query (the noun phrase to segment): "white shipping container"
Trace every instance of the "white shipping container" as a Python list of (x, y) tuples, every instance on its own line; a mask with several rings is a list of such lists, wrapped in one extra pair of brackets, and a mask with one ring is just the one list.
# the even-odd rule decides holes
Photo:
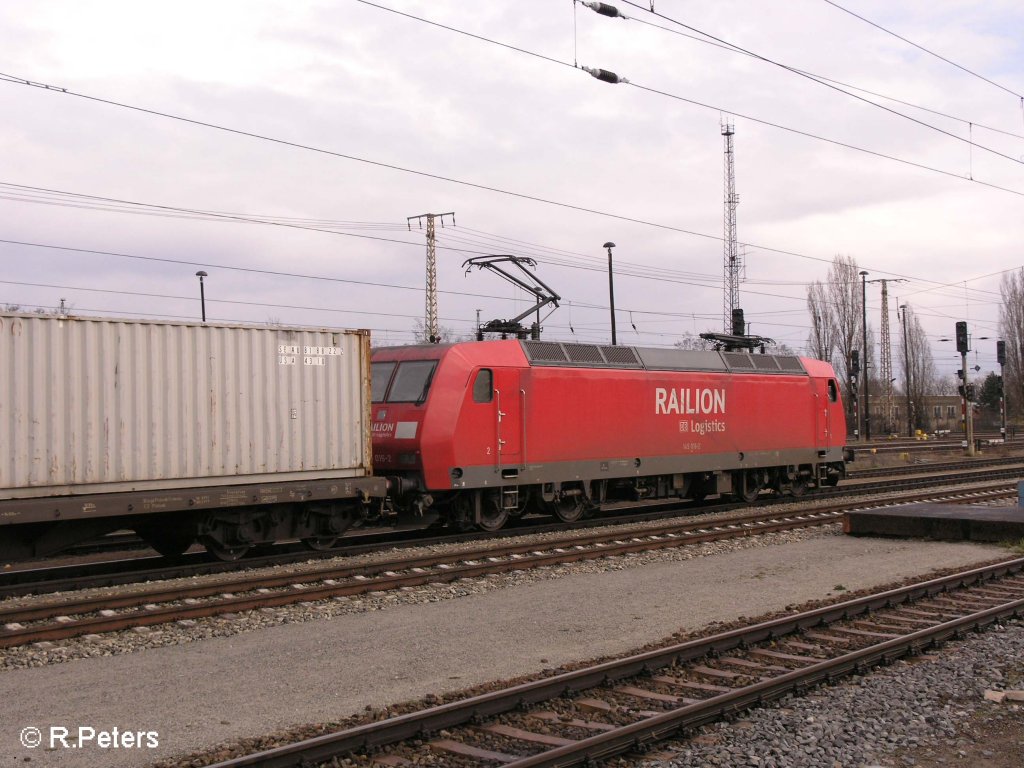
[(361, 477), (370, 474), (369, 333), (365, 331), (61, 317), (0, 313), (0, 498), (12, 498), (326, 478)]

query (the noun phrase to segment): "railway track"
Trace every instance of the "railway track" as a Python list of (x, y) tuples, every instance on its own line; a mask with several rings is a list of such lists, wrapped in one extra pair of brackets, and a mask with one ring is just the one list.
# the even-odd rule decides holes
[[(852, 442), (849, 446), (858, 451), (873, 449), (877, 452), (912, 451), (962, 450), (965, 437), (961, 435), (954, 438), (919, 440), (906, 439), (893, 441)], [(990, 434), (974, 434), (975, 439), (987, 443), (991, 441), (1003, 439), (997, 432)], [(1006, 440), (1002, 445), (1013, 447), (1019, 445), (1018, 440)]]
[[(469, 551), (398, 558), (356, 566), (335, 566), (288, 574), (251, 574), (230, 581), (155, 587), (118, 594), (37, 601), (0, 610), (0, 649), (76, 637), (287, 605), (385, 591), (576, 562), (837, 523), (843, 513), (861, 505), (828, 503), (791, 512), (753, 511), (709, 521), (676, 520), (644, 529), (601, 531), (537, 543), (499, 543)], [(1006, 484), (956, 493), (928, 491), (891, 502), (900, 503), (917, 500), (945, 500), (950, 502), (1008, 496), (1014, 492)]]
[(215, 768), (315, 766), (348, 755), (354, 765), (404, 766), (457, 763), (462, 766), (503, 764), (509, 768), (565, 768), (643, 750), (662, 740), (689, 736), (699, 727), (793, 693), (917, 653), (948, 640), (1024, 614), (1024, 559), (1017, 559), (833, 605), (512, 686), (473, 697), (350, 728), (215, 764)]
[[(433, 531), (418, 529), (351, 537), (351, 543), (325, 552), (296, 551), (293, 546), (283, 551), (232, 562), (213, 561), (204, 553), (195, 553), (185, 558), (171, 562), (159, 557), (123, 558), (103, 562), (17, 570), (0, 573), (0, 599), (24, 595), (114, 586), (132, 583), (199, 576), (305, 562), (309, 560), (361, 555), (381, 549), (461, 543), (613, 525), (622, 525), (676, 517), (694, 513), (729, 512), (750, 507), (736, 502), (702, 505), (687, 501), (661, 501), (611, 505), (602, 516), (569, 524), (534, 518), (495, 533), (476, 532), (439, 534)], [(858, 475), (842, 486), (817, 494), (815, 498), (833, 499), (870, 493), (891, 493), (922, 488), (931, 489), (945, 485), (1016, 478), (1024, 474), (1024, 463), (968, 464), (970, 471), (961, 471), (954, 477), (946, 477), (954, 468), (943, 465), (929, 466), (921, 477), (871, 482), (869, 475)], [(791, 497), (773, 498), (764, 495), (755, 508), (794, 502)]]
[(1024, 466), (1024, 457), (1018, 456), (1010, 456), (937, 463), (901, 465), (849, 471), (847, 480), (857, 480), (863, 478), (871, 478), (892, 477), (925, 473), (935, 473), (958, 472), (985, 467), (995, 467)]

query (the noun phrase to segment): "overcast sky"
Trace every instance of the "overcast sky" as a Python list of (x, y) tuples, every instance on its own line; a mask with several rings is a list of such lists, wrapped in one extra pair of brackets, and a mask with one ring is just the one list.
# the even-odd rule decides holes
[[(741, 302), (752, 330), (802, 350), (807, 339), (806, 284), (824, 277), (834, 254), (851, 255), (873, 278), (905, 278), (889, 286), (893, 347), (899, 344), (896, 301), (909, 303), (924, 321), (941, 373), (959, 367), (951, 337), (955, 320), (969, 320), (983, 371), (995, 367), (1000, 272), (1024, 265), (1024, 6), (1017, 0), (841, 0), (840, 5), (990, 80), (969, 74), (821, 0), (656, 1), (617, 5), (630, 19), (610, 19), (567, 0), (523, 0), (513, 3), (381, 0), (381, 5), (419, 20), (360, 2), (9, 2), (0, 4), (0, 72), (71, 93), (0, 81), (2, 183), (168, 208), (143, 208), (9, 186), (0, 187), (0, 238), (34, 245), (1, 244), (0, 303), (54, 308), (62, 298), (79, 314), (198, 319), (198, 268), (207, 271), (207, 313), (216, 320), (369, 328), (384, 343), (406, 342), (424, 310), (424, 233), (407, 216), (455, 211), (437, 231), (441, 322), (460, 334), (470, 334), (479, 308), (484, 320), (511, 317), (529, 305), (494, 275), (461, 268), (469, 256), (507, 253), (537, 258), (539, 277), (563, 298), (545, 323), (545, 338), (605, 342), (610, 338), (606, 241), (613, 240), (619, 343), (669, 346), (683, 333), (722, 329), (723, 116), (734, 123), (739, 240), (747, 245)], [(886, 110), (755, 58), (694, 40), (695, 30), (794, 68), (914, 105), (853, 91)], [(274, 219), (276, 225), (184, 214), (171, 208)], [(612, 86), (574, 66), (610, 69), (631, 82)], [(880, 324), (880, 285), (868, 284), (869, 323)], [(258, 135), (243, 135), (114, 105), (100, 99)], [(424, 20), (490, 39), (475, 39)]]

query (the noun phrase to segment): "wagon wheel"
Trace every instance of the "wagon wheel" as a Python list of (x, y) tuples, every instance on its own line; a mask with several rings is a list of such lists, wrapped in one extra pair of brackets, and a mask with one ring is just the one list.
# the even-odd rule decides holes
[(303, 538), (302, 542), (305, 547), (313, 551), (325, 551), (334, 547), (338, 540), (338, 536), (323, 536), (319, 537), (311, 537)]
[(161, 555), (168, 558), (180, 556), (190, 548), (196, 539), (194, 532), (187, 530), (144, 530), (139, 532), (140, 536), (145, 539), (149, 546)]
[(584, 514), (586, 507), (581, 496), (563, 496), (552, 503), (552, 510), (557, 519), (566, 523), (570, 523), (578, 521)]
[(220, 560), (230, 562), (239, 560), (246, 555), (250, 548), (248, 545), (241, 545), (229, 546), (211, 537), (203, 537), (201, 542), (211, 554)]
[(481, 500), (481, 507), (480, 518), (477, 522), (477, 527), (486, 532), (494, 532), (500, 530), (508, 520), (509, 511), (503, 507), (501, 493), (499, 491), (486, 494)]

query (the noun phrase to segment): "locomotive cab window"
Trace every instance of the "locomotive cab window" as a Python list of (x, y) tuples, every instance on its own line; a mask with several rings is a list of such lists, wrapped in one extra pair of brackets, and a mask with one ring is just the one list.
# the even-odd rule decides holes
[(835, 380), (829, 379), (828, 382), (828, 393), (829, 401), (835, 403), (838, 399), (838, 393), (837, 386)]
[(394, 362), (379, 362), (371, 364), (371, 377), (372, 383), (371, 402), (382, 402), (384, 401), (390, 379), (396, 365)]
[(493, 373), (491, 369), (482, 369), (478, 371), (473, 384), (473, 401), (477, 403), (488, 403), (492, 401), (493, 397)]
[(404, 361), (399, 364), (387, 396), (387, 402), (408, 402), (421, 403), (426, 400), (432, 378), (437, 362), (433, 360), (424, 360), (422, 361)]

